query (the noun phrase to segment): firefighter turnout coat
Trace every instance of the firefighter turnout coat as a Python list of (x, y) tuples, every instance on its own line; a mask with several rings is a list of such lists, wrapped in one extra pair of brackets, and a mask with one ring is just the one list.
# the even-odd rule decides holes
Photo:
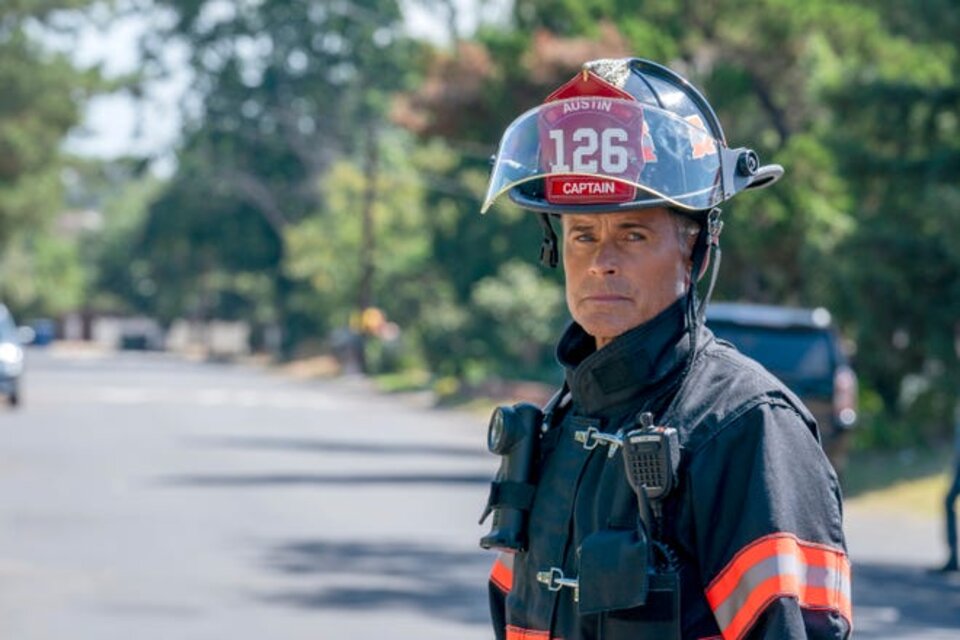
[[(687, 365), (691, 342), (681, 300), (655, 318), (596, 350), (593, 339), (574, 323), (568, 328), (557, 347), (572, 399), (541, 437), (537, 486), (530, 513), (528, 551), (498, 556), (490, 576), (490, 605), (498, 640), (642, 640), (650, 638), (723, 639), (761, 638), (770, 640), (847, 638), (851, 630), (850, 569), (842, 530), (841, 499), (837, 478), (821, 449), (814, 420), (798, 399), (767, 371), (701, 327), (694, 357)], [(668, 547), (678, 572), (657, 578), (644, 576), (646, 546), (637, 543), (638, 500), (627, 482), (620, 453), (612, 439), (590, 437), (594, 433), (610, 434), (633, 427), (638, 412), (653, 412), (656, 424), (678, 429), (681, 448), (677, 487), (662, 501), (661, 542)]]

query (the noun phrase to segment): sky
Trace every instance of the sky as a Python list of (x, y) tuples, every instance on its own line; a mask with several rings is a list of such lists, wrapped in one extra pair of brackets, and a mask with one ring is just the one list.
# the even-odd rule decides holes
[[(172, 48), (167, 51), (168, 63), (175, 71), (170, 78), (150, 84), (142, 101), (136, 102), (125, 93), (97, 96), (88, 103), (82, 125), (71, 133), (64, 146), (67, 150), (80, 155), (109, 158), (127, 155), (161, 155), (170, 151), (177, 141), (180, 125), (179, 101), (186, 91), (190, 80), (186, 65), (186, 50)], [(100, 28), (92, 25), (82, 31), (74, 56), (76, 66), (87, 67), (101, 64), (105, 76), (112, 78), (135, 72), (138, 68), (137, 41), (149, 24), (142, 16), (131, 16), (111, 22), (109, 28)]]
[[(114, 158), (126, 155), (149, 155), (157, 158), (161, 173), (173, 163), (173, 150), (178, 140), (181, 123), (180, 102), (187, 93), (191, 78), (186, 66), (187, 52), (184, 47), (171, 47), (167, 52), (167, 64), (174, 70), (170, 77), (150, 84), (143, 100), (137, 102), (124, 93), (96, 97), (88, 103), (82, 125), (69, 134), (64, 149), (79, 155), (103, 158)], [(151, 25), (151, 20), (141, 15), (134, 15), (110, 21), (106, 28), (89, 24), (82, 30), (78, 46), (72, 49), (75, 63), (83, 68), (101, 64), (107, 77), (116, 77), (136, 71), (139, 63), (136, 44), (138, 39)], [(443, 43), (445, 30), (443, 18), (416, 0), (400, 0), (406, 18), (407, 30), (413, 36)], [(478, 20), (477, 0), (455, 0), (458, 10), (458, 29), (463, 36), (474, 31)], [(488, 9), (494, 17), (502, 13), (506, 0), (501, 0)]]

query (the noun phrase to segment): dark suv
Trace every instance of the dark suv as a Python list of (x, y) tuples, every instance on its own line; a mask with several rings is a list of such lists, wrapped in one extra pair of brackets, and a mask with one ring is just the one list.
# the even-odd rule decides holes
[(730, 342), (741, 352), (757, 361), (782, 381), (801, 398), (817, 420), (825, 450), (836, 470), (841, 474), (846, 462), (850, 431), (857, 423), (857, 379), (842, 349), (829, 312), (822, 308), (806, 309), (737, 303), (712, 303), (707, 310), (707, 324), (719, 338)]

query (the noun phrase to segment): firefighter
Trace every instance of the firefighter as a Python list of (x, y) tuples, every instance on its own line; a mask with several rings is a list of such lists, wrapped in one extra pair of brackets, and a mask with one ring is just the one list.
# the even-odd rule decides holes
[(953, 573), (960, 572), (960, 563), (958, 563), (958, 547), (956, 503), (960, 495), (960, 403), (957, 403), (954, 410), (954, 469), (951, 483), (944, 500), (945, 531), (948, 550), (948, 558), (944, 565), (938, 568), (935, 572), (944, 573)]
[[(839, 483), (821, 448), (815, 420), (797, 397), (764, 369), (712, 335), (702, 322), (719, 263), (720, 204), (740, 192), (770, 185), (784, 173), (778, 165), (761, 165), (753, 150), (729, 147), (713, 110), (701, 94), (678, 73), (650, 61), (632, 58), (588, 61), (577, 75), (507, 127), (497, 151), (483, 211), (502, 195), (536, 214), (544, 232), (540, 258), (547, 265), (563, 264), (567, 304), (573, 320), (559, 340), (556, 354), (564, 372), (564, 386), (542, 412), (527, 405), (499, 409), (490, 425), (491, 450), (503, 455), (501, 471), (493, 481), (487, 511), (494, 513), (493, 530), (480, 544), (500, 551), (490, 576), (490, 606), (496, 638), (509, 640), (819, 638), (847, 638), (851, 631), (850, 569), (843, 536)], [(707, 290), (701, 299), (696, 284), (709, 271)]]

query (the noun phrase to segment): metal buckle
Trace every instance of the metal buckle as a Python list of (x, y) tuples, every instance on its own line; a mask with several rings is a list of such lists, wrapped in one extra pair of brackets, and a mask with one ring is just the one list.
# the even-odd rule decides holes
[(595, 437), (599, 430), (592, 426), (587, 428), (589, 429), (576, 431), (574, 435), (575, 441), (582, 444), (584, 449), (589, 450), (595, 449), (599, 442)]
[(609, 447), (607, 457), (612, 458), (623, 442), (623, 430), (621, 429), (614, 434), (608, 434), (600, 431), (596, 428), (592, 426), (585, 430), (576, 431), (574, 435), (575, 441), (582, 444), (585, 450), (589, 451), (594, 449), (600, 444), (604, 444)]
[(579, 581), (575, 578), (565, 578), (562, 570), (557, 567), (551, 567), (549, 570), (541, 571), (536, 574), (537, 581), (544, 585), (552, 592), (556, 592), (565, 587), (574, 589), (574, 601), (579, 602)]
[(708, 244), (711, 246), (719, 246), (719, 240), (724, 224), (720, 218), (721, 212), (719, 208), (713, 208), (708, 215)]

